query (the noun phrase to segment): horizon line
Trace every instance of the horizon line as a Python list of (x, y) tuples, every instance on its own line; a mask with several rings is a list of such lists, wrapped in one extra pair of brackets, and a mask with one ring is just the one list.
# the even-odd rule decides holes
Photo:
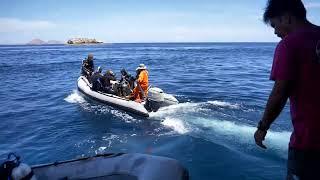
[(1, 44), (0, 42), (0, 45), (28, 45), (33, 46), (50, 45), (69, 45), (73, 46), (82, 45), (100, 45), (105, 44), (103, 45), (110, 44), (189, 44), (204, 43), (202, 44), (209, 43), (207, 44), (212, 43), (277, 43), (277, 41), (233, 41), (235, 42), (229, 41), (202, 41), (196, 42), (198, 41), (184, 42), (173, 41), (171, 42), (113, 42), (94, 44), (77, 44), (73, 45), (65, 43), (57, 44), (37, 44), (19, 43), (15, 43)]

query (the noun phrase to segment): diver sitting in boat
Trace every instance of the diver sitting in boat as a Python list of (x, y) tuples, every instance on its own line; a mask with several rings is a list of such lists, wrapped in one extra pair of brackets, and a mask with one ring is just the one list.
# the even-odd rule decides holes
[(131, 99), (137, 101), (135, 102), (140, 102), (144, 100), (146, 98), (148, 89), (148, 73), (147, 68), (144, 64), (140, 64), (138, 68), (136, 69), (137, 75), (136, 86), (133, 90), (133, 93), (128, 97)]
[(124, 96), (124, 97), (129, 95), (131, 94), (134, 87), (134, 84), (135, 78), (128, 73), (125, 69), (123, 69), (119, 72), (121, 72), (121, 78), (119, 82), (118, 90), (119, 96)]
[(93, 54), (88, 54), (88, 56), (84, 61), (83, 59), (82, 65), (81, 74), (88, 78), (89, 77), (91, 76), (94, 70), (93, 58)]
[(107, 70), (102, 78), (103, 91), (109, 94), (116, 94), (116, 92), (112, 87), (112, 85), (110, 81), (116, 81), (116, 78), (114, 73), (112, 72), (114, 71), (108, 70)]
[(104, 88), (102, 81), (102, 79), (103, 75), (101, 74), (102, 70), (100, 66), (99, 66), (97, 70), (94, 72), (90, 78), (92, 83), (92, 90), (95, 91), (103, 91), (103, 86)]
[(121, 72), (121, 76), (120, 83), (124, 82), (124, 81), (128, 82), (131, 89), (135, 88), (134, 87), (134, 83), (135, 79), (132, 75), (128, 73), (126, 69), (123, 68), (120, 72)]

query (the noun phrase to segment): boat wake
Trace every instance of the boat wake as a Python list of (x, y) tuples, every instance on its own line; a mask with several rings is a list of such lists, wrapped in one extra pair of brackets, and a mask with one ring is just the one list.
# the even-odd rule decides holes
[[(232, 149), (237, 149), (250, 152), (259, 153), (260, 149), (255, 144), (253, 136), (256, 129), (256, 127), (245, 122), (243, 120), (235, 121), (227, 117), (234, 116), (234, 115), (224, 114), (217, 116), (217, 111), (228, 113), (228, 111), (236, 111), (249, 112), (242, 104), (226, 102), (215, 100), (216, 101), (211, 101), (195, 103), (191, 102), (182, 103), (161, 108), (156, 112), (150, 113), (150, 120), (159, 121), (163, 127), (173, 133), (184, 135), (185, 134), (210, 141)], [(67, 96), (64, 100), (70, 103), (77, 103), (86, 110), (94, 113), (111, 114), (129, 123), (137, 120), (126, 112), (104, 105), (99, 105), (87, 102), (78, 91), (74, 90), (71, 94)], [(291, 132), (287, 131), (278, 132), (270, 130), (267, 135), (265, 143), (272, 154), (276, 154), (282, 158), (286, 158), (287, 148)], [(157, 135), (162, 136), (161, 131), (154, 134)]]
[(183, 122), (179, 119), (177, 119), (168, 117), (164, 119), (161, 123), (162, 125), (172, 129), (176, 132), (180, 134), (184, 134), (189, 132), (189, 130)]
[[(219, 117), (215, 117), (215, 109), (220, 108), (227, 110), (237, 110), (246, 112), (247, 109), (238, 104), (220, 101), (209, 101), (207, 102), (193, 103), (187, 102), (162, 108), (157, 112), (151, 113), (150, 118), (162, 121), (161, 124), (166, 127), (179, 134), (187, 134), (195, 137), (199, 137), (224, 146), (229, 147), (232, 149), (236, 148), (244, 151), (248, 151), (258, 153), (260, 149), (255, 144), (253, 136), (256, 129), (256, 127), (241, 121), (237, 122)], [(267, 146), (269, 151), (273, 154), (275, 153), (282, 158), (286, 158), (287, 148), (291, 133), (287, 131), (278, 132), (270, 130), (267, 135), (265, 143)]]
[(235, 109), (240, 109), (241, 107), (240, 105), (236, 103), (234, 104), (226, 102), (219, 101), (215, 100), (216, 101), (209, 101), (206, 103), (214, 105), (218, 107), (226, 108)]
[(77, 90), (73, 90), (73, 92), (64, 99), (66, 101), (70, 103), (84, 103), (86, 102), (84, 98), (79, 94)]

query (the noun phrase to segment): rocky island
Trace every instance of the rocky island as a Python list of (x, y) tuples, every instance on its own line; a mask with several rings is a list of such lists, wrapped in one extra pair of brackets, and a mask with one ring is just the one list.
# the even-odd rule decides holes
[(98, 41), (96, 39), (82, 38), (72, 38), (74, 39), (69, 39), (67, 42), (67, 44), (99, 44), (104, 42)]

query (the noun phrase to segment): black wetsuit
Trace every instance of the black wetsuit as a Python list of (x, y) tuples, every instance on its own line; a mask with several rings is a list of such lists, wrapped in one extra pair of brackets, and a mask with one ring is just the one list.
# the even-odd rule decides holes
[(93, 60), (91, 60), (85, 59), (84, 61), (83, 59), (82, 66), (82, 70), (81, 74), (87, 77), (90, 77), (94, 70), (94, 67)]
[(112, 85), (110, 81), (113, 80), (111, 81), (116, 81), (116, 77), (114, 75), (110, 74), (105, 74), (105, 75), (101, 77), (102, 86), (104, 87), (104, 90), (106, 93), (115, 94), (115, 92), (112, 88)]
[(134, 89), (134, 84), (135, 78), (128, 73), (125, 69), (122, 69), (121, 72), (121, 76), (119, 90), (119, 94), (122, 96), (127, 96), (131, 94), (133, 89)]
[(103, 91), (104, 88), (102, 87), (104, 87), (102, 81), (102, 77), (103, 77), (101, 73), (97, 72), (96, 72), (90, 77), (92, 84), (92, 90), (95, 91)]
[(125, 71), (121, 71), (122, 77), (121, 75), (120, 83), (122, 83), (124, 81), (128, 82), (131, 90), (134, 88), (134, 84), (135, 78), (129, 74), (129, 73)]

